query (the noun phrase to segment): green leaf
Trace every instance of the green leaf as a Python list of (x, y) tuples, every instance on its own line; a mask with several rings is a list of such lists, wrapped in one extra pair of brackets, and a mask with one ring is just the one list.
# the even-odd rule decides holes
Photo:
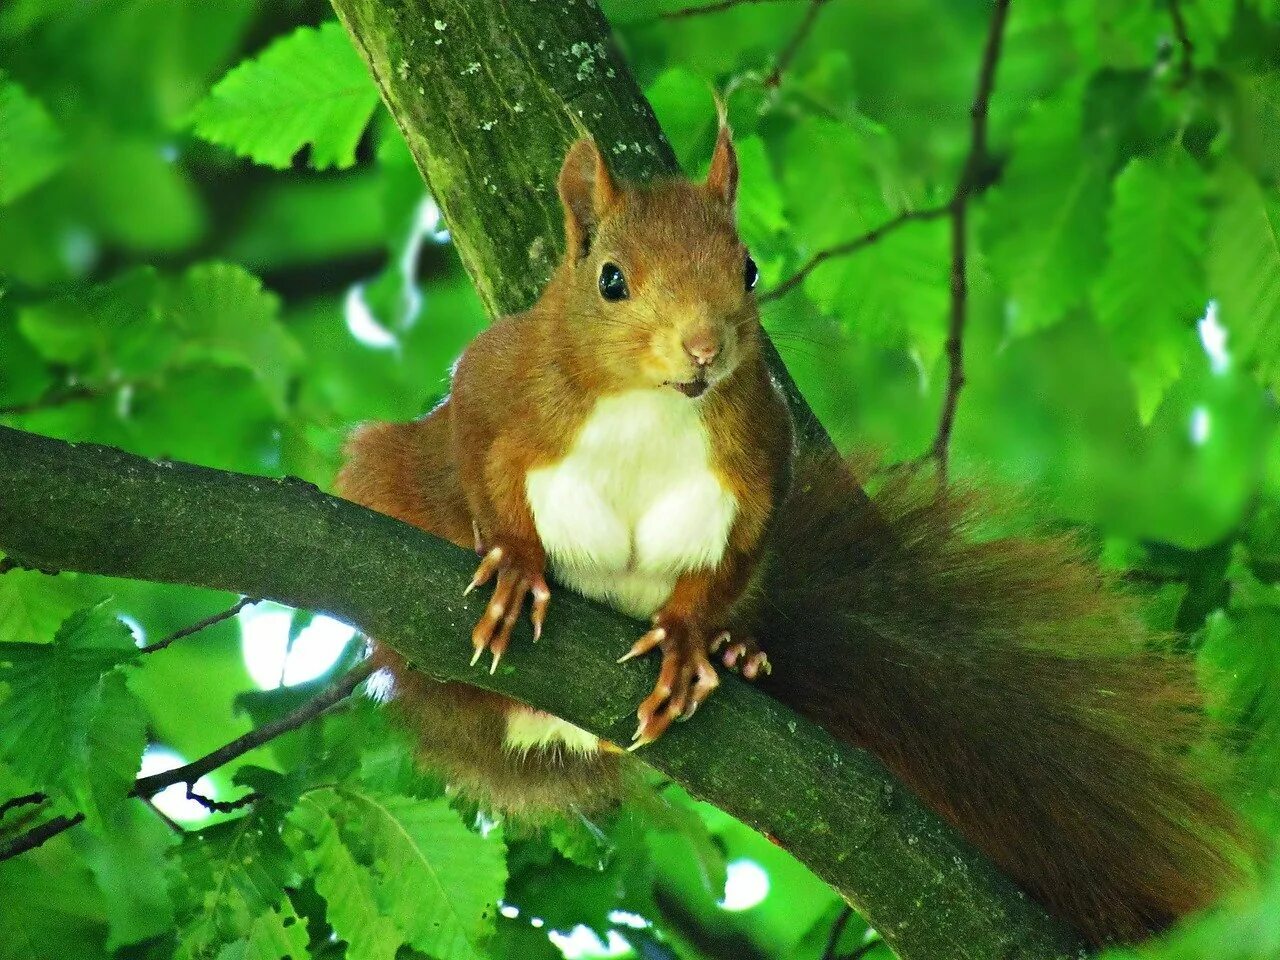
[(59, 626), (74, 612), (91, 602), (89, 592), (85, 589), (83, 580), (73, 575), (51, 576), (34, 571), (14, 570), (0, 576), (0, 643), (16, 642), (29, 644), (46, 643), (52, 640)]
[(175, 361), (180, 364), (196, 360), (212, 360), (218, 363), (250, 370), (259, 381), (278, 412), (283, 413), (288, 381), (300, 357), (300, 349), (279, 321), (279, 298), (263, 287), (260, 280), (237, 265), (213, 262), (192, 267), (166, 291), (159, 310), (180, 339)]
[(88, 864), (103, 895), (110, 928), (108, 949), (139, 942), (167, 931), (173, 923), (173, 910), (164, 870), (166, 854), (177, 843), (174, 834), (150, 809), (138, 803), (124, 803), (114, 808), (104, 822), (101, 830), (93, 831), (82, 828), (71, 833), (68, 838)]
[(352, 166), (356, 147), (377, 105), (377, 93), (366, 68), (340, 24), (328, 22), (317, 29), (302, 27), (271, 45), (255, 59), (246, 61), (229, 72), (194, 110), (190, 119), (198, 135), (259, 162), (279, 168), (288, 167), (297, 151), (311, 144), (310, 163), (317, 169)]
[(1247, 361), (1255, 364), (1264, 382), (1280, 390), (1280, 203), (1266, 196), (1255, 180), (1236, 165), (1225, 166), (1220, 181), (1222, 200), (1211, 227), (1208, 266), (1211, 291), (1220, 304), (1219, 316), (1230, 334), (1229, 347)]
[(1084, 299), (1106, 256), (1104, 234), (1109, 150), (1082, 142), (1081, 105), (1078, 96), (1069, 95), (1035, 107), (1019, 132), (1008, 169), (990, 199), (983, 234), (991, 271), (1008, 294), (1008, 331), (1017, 336), (1052, 326)]
[(1109, 261), (1095, 289), (1095, 306), (1099, 320), (1131, 365), (1141, 420), (1149, 421), (1168, 386), (1179, 376), (1190, 330), (1198, 317), (1202, 316), (1209, 298), (1204, 282), (1202, 266), (1205, 248), (1204, 176), (1185, 150), (1176, 143), (1157, 156), (1132, 159), (1116, 180), (1108, 219)]
[(19, 327), (38, 352), (49, 361), (76, 367), (81, 381), (95, 384), (116, 382), (152, 374), (160, 368), (167, 353), (154, 303), (158, 285), (155, 273), (150, 267), (139, 267), (125, 273), (111, 282), (23, 308), (19, 313)]
[(16, 83), (6, 79), (0, 74), (0, 205), (9, 203), (41, 183), (54, 173), (65, 159), (61, 134), (41, 104)]
[(41, 848), (0, 863), (0, 960), (66, 960), (70, 958), (95, 958), (107, 956), (104, 943), (107, 930), (101, 897), (91, 875), (58, 838)]
[(7, 758), (15, 769), (46, 790), (70, 799), (96, 826), (106, 821), (112, 809), (127, 797), (138, 769), (145, 741), (145, 715), (140, 703), (127, 688), (120, 668), (139, 656), (130, 630), (101, 606), (73, 614), (60, 628), (52, 644), (6, 644), (0, 647), (0, 678), (7, 687), (7, 696), (0, 704), (0, 757)]
[[(269, 949), (281, 940), (271, 914), (280, 916), (279, 925), (291, 931), (297, 928), (289, 921), (294, 915), (284, 888), (294, 877), (290, 854), (280, 837), (278, 821), (263, 817), (255, 810), (241, 817), (185, 836), (175, 858), (174, 883), (191, 897), (179, 915), (177, 960), (215, 960), (226, 946), (239, 944), (246, 957), (264, 956), (279, 960)], [(286, 932), (285, 943), (298, 934)], [(298, 954), (293, 954), (294, 960), (303, 960)]]
[(308, 932), (305, 924), (301, 922), (291, 906), (287, 906), (282, 910), (270, 910), (253, 919), (247, 935), (242, 939), (226, 945), (217, 955), (217, 960), (309, 960), (311, 955), (308, 949)]
[(506, 875), (502, 844), (494, 837), (484, 838), (468, 829), (444, 799), (422, 800), (399, 796), (374, 794), (345, 788), (317, 790), (304, 796), (295, 810), (296, 823), (311, 837), (316, 887), (328, 903), (328, 916), (338, 935), (349, 942), (348, 958), (390, 960), (402, 943), (442, 960), (469, 960), (486, 956), (480, 944), (491, 935)]
[[(909, 347), (917, 353), (925, 369), (931, 369), (941, 352), (947, 326), (949, 254), (946, 224), (940, 220), (907, 225), (849, 255), (833, 257), (814, 270), (804, 283), (804, 291), (819, 307), (839, 318), (846, 326), (883, 345)], [(788, 139), (785, 181), (789, 206), (806, 255), (856, 238), (896, 217), (905, 190), (891, 166), (884, 161), (883, 133), (823, 120), (808, 120), (799, 125)]]

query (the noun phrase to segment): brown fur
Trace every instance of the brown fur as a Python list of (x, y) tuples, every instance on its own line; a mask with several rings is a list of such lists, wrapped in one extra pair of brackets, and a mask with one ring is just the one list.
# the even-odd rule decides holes
[[(768, 690), (836, 735), (868, 749), (1047, 907), (1096, 941), (1137, 939), (1204, 905), (1243, 878), (1241, 827), (1197, 775), (1189, 753), (1203, 734), (1191, 668), (1153, 645), (1128, 604), (1062, 539), (1007, 538), (982, 542), (971, 535), (980, 513), (964, 495), (938, 496), (898, 480), (869, 501), (847, 468), (832, 456), (803, 459), (789, 495), (792, 425), (764, 365), (755, 301), (742, 290), (742, 247), (732, 220), (737, 165), (722, 133), (707, 185), (673, 181), (642, 188), (617, 185), (594, 146), (581, 142), (570, 151), (560, 178), (569, 253), (532, 310), (500, 320), (474, 340), (456, 369), (451, 399), (418, 423), (368, 425), (354, 435), (338, 487), (347, 497), (469, 547), (476, 519), (487, 544), (502, 543), (520, 564), (540, 573), (544, 560), (523, 486), (528, 470), (561, 460), (597, 399), (610, 392), (685, 380), (695, 373), (683, 344), (714, 338), (722, 348), (701, 408), (713, 445), (713, 467), (739, 500), (739, 511), (722, 564), (681, 576), (659, 618), (686, 630), (690, 656), (705, 657), (705, 642), (722, 626), (761, 639), (775, 666)], [(491, 807), (524, 812), (605, 803), (619, 789), (617, 756), (577, 757), (542, 748), (519, 758), (502, 748), (508, 700), (457, 683), (436, 684), (382, 649), (377, 654), (396, 676), (401, 712), (421, 737), (423, 758)], [(621, 265), (633, 295), (623, 303), (603, 303), (595, 284), (605, 261)]]
[(783, 558), (768, 574), (760, 630), (776, 667), (767, 690), (837, 736), (869, 750), (1052, 912), (1075, 925), (1094, 942), (1137, 940), (1208, 904), (1246, 879), (1243, 827), (1202, 778), (1209, 754), (1191, 755), (1206, 737), (1192, 665), (1167, 651), (1144, 630), (1132, 603), (1108, 587), (1070, 539), (1011, 537), (980, 541), (974, 531), (989, 515), (968, 495), (898, 478), (877, 493), (868, 512), (856, 479), (834, 457), (810, 456), (798, 465), (795, 489), (781, 510), (773, 552)]

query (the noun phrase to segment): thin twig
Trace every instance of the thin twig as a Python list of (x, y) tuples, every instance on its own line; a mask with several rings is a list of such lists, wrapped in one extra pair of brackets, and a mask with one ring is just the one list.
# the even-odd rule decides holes
[(940, 480), (945, 484), (947, 478), (951, 438), (960, 395), (965, 382), (963, 359), (963, 341), (968, 305), (967, 272), (967, 206), (978, 185), (982, 168), (986, 161), (989, 107), (1011, 0), (996, 0), (980, 68), (974, 100), (970, 109), (971, 123), (970, 147), (949, 207), (951, 223), (950, 312), (946, 347), (948, 358), (948, 384), (936, 434), (928, 455), (936, 462)]
[(163, 650), (178, 640), (199, 632), (207, 628), (232, 618), (248, 606), (260, 602), (258, 598), (244, 597), (235, 604), (228, 608), (181, 629), (152, 644), (147, 645), (141, 648), (141, 653), (148, 654)]
[(853, 914), (852, 908), (846, 905), (832, 926), (821, 960), (838, 960), (835, 951), (839, 940)]
[(809, 0), (809, 5), (796, 30), (787, 44), (779, 55), (771, 72), (764, 81), (766, 87), (775, 88), (780, 84), (783, 75), (788, 69), (814, 27), (821, 9), (831, 0)]
[(862, 944), (846, 957), (841, 960), (861, 960), (882, 945), (883, 941), (879, 936), (876, 936)]
[(0, 406), (0, 416), (25, 414), (42, 410), (56, 408), (81, 399), (90, 399), (104, 395), (101, 389), (80, 385), (71, 387), (53, 389), (37, 399), (23, 403)]
[(818, 267), (831, 258), (850, 254), (875, 243), (907, 223), (936, 219), (949, 213), (950, 205), (904, 212), (896, 217), (853, 239), (822, 250), (815, 254), (794, 274), (760, 297), (759, 302), (764, 303), (784, 296), (801, 283)]
[(739, 6), (769, 3), (797, 3), (801, 0), (718, 0), (718, 2), (697, 6), (691, 6), (659, 14), (652, 22), (664, 20), (674, 20), (722, 12)]
[(77, 813), (70, 817), (59, 815), (19, 835), (9, 842), (0, 847), (0, 863), (30, 850), (37, 848), (55, 836), (73, 827), (85, 819), (84, 813)]
[(41, 792), (33, 792), (28, 794), (9, 799), (0, 804), (0, 819), (4, 818), (10, 811), (25, 806), (41, 805), (49, 799), (47, 795)]
[(288, 714), (253, 730), (191, 763), (136, 780), (132, 793), (141, 797), (152, 796), (175, 784), (193, 785), (203, 776), (237, 758), (287, 732), (301, 727), (350, 695), (356, 687), (374, 672), (374, 664), (366, 660), (349, 671), (338, 681), (326, 690)]
[(1181, 52), (1179, 67), (1179, 84), (1185, 84), (1191, 80), (1194, 72), (1194, 45), (1190, 37), (1185, 19), (1180, 4), (1180, 0), (1168, 0), (1168, 6), (1173, 27)]
[(197, 802), (206, 809), (214, 812), (229, 813), (242, 808), (251, 804), (259, 798), (259, 794), (255, 792), (250, 792), (241, 797), (231, 801), (218, 801), (199, 793), (195, 791), (193, 785), (187, 784), (186, 797)]

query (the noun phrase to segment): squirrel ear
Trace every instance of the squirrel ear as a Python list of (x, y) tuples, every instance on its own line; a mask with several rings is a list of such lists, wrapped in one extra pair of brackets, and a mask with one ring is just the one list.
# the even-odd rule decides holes
[(719, 130), (706, 183), (706, 188), (731, 208), (735, 205), (739, 176), (739, 168), (735, 150), (732, 141), (732, 134), (724, 114), (721, 113)]
[(558, 188), (564, 209), (566, 246), (576, 259), (586, 254), (598, 223), (617, 201), (619, 192), (605, 161), (592, 138), (581, 138), (573, 144), (566, 155), (559, 175)]

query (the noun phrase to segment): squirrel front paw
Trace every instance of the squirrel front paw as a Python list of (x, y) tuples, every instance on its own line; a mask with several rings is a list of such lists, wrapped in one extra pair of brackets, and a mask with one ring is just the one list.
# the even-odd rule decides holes
[(486, 552), (471, 581), (464, 591), (464, 596), (484, 585), (497, 573), (497, 579), (492, 597), (472, 632), (474, 654), (470, 664), (475, 665), (486, 649), (492, 652), (490, 675), (495, 672), (528, 596), (532, 595), (531, 613), (534, 641), (539, 639), (551, 595), (545, 577), (545, 557), (540, 548), (523, 548), (499, 541)]
[(659, 738), (676, 719), (687, 719), (719, 684), (718, 675), (708, 659), (705, 632), (685, 619), (666, 617), (660, 612), (654, 619), (654, 627), (644, 635), (619, 659), (620, 663), (658, 648), (662, 649), (663, 659), (659, 677), (652, 693), (640, 705), (637, 712), (639, 722), (629, 750), (635, 750)]
[(721, 659), (726, 668), (739, 672), (746, 680), (756, 680), (759, 676), (772, 674), (772, 666), (767, 655), (752, 637), (742, 635), (734, 636), (728, 629), (718, 633), (712, 641), (710, 647), (711, 653), (721, 652)]

